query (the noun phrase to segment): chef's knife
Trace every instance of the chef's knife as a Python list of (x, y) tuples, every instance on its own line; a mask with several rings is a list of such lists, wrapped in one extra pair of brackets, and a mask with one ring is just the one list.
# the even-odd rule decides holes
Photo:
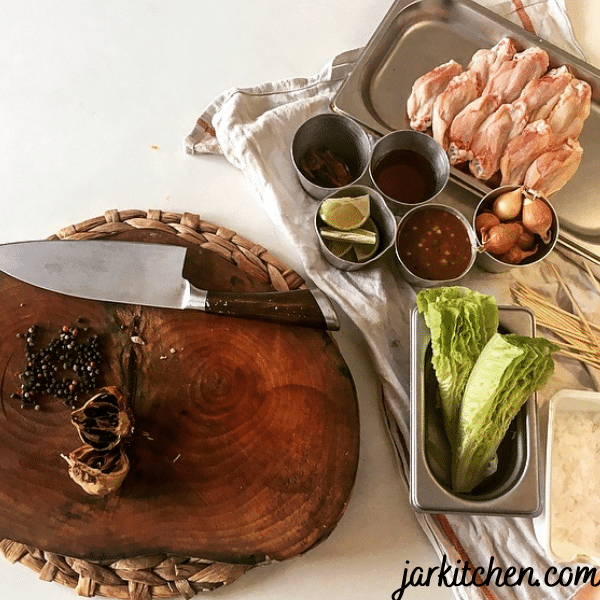
[(194, 309), (213, 314), (248, 318), (323, 329), (339, 330), (339, 320), (331, 302), (324, 293), (316, 289), (306, 289), (278, 292), (231, 292), (203, 290), (195, 287), (182, 275), (187, 251), (186, 247), (138, 242), (96, 240), (83, 241), (43, 241), (21, 242), (0, 245), (0, 270), (13, 277), (35, 286), (67, 295), (89, 299), (172, 309)]

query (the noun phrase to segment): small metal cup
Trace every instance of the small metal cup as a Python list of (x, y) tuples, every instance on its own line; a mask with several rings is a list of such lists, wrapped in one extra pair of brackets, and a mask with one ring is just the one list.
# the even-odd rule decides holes
[[(336, 268), (347, 271), (354, 271), (365, 268), (381, 257), (394, 245), (396, 229), (396, 219), (383, 198), (377, 191), (363, 185), (354, 185), (342, 188), (328, 196), (319, 203), (314, 218), (314, 225), (320, 249), (326, 260)], [(326, 199), (332, 197), (356, 197), (367, 194), (370, 196), (370, 215), (379, 230), (380, 240), (379, 247), (374, 257), (362, 262), (357, 262), (346, 260), (335, 255), (326, 246), (319, 232), (319, 228), (322, 224), (319, 214), (319, 208)]]
[(291, 155), (293, 164), (303, 189), (311, 196), (321, 200), (340, 187), (326, 187), (316, 184), (305, 176), (300, 167), (301, 160), (305, 153), (311, 149), (327, 148), (344, 160), (353, 176), (352, 184), (359, 180), (368, 168), (371, 145), (369, 137), (363, 128), (350, 118), (332, 113), (325, 113), (312, 117), (301, 125), (294, 135), (291, 147)]
[[(448, 157), (442, 146), (429, 135), (413, 130), (400, 130), (389, 133), (378, 140), (373, 148), (369, 165), (369, 175), (375, 189), (383, 195), (394, 214), (401, 216), (413, 207), (431, 200), (437, 196), (444, 188), (449, 180), (450, 170), (450, 165)], [(375, 173), (381, 160), (395, 150), (408, 150), (416, 153), (425, 159), (430, 165), (434, 180), (431, 187), (431, 193), (419, 203), (402, 201), (402, 198), (394, 198), (388, 195), (379, 187), (375, 178)]]
[[(395, 241), (395, 251), (399, 270), (404, 279), (409, 283), (414, 286), (422, 288), (437, 287), (444, 285), (450, 285), (456, 283), (470, 271), (476, 261), (477, 251), (477, 240), (474, 232), (469, 222), (460, 211), (450, 206), (442, 204), (422, 204), (415, 207), (406, 213), (398, 223), (397, 231)], [(459, 219), (467, 232), (471, 245), (471, 259), (464, 271), (457, 277), (439, 280), (426, 279), (412, 272), (405, 264), (402, 258), (399, 250), (398, 239), (400, 234), (408, 219), (416, 212), (433, 208), (451, 213)]]
[[(538, 263), (546, 258), (552, 251), (557, 243), (559, 232), (559, 221), (555, 210), (551, 203), (546, 199), (541, 197), (549, 207), (553, 216), (551, 228), (551, 238), (549, 244), (541, 245), (536, 253), (526, 258), (519, 264), (510, 264), (503, 261), (488, 252), (479, 252), (476, 261), (477, 266), (488, 272), (497, 273), (506, 272), (514, 268), (523, 268)], [(477, 217), (483, 212), (490, 211), (497, 197), (504, 193), (517, 189), (522, 186), (512, 185), (514, 186), (503, 186), (495, 189), (484, 196), (476, 207), (473, 217), (473, 227), (477, 240), (478, 246), (481, 245), (481, 240), (475, 225)]]

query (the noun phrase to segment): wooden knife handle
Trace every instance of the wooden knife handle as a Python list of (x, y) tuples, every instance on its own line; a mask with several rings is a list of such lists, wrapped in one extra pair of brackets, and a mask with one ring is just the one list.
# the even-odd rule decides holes
[(282, 292), (254, 292), (248, 293), (213, 291), (207, 291), (204, 309), (206, 313), (246, 318), (309, 327), (317, 329), (339, 330), (340, 326), (338, 317), (329, 298), (319, 290), (302, 289)]

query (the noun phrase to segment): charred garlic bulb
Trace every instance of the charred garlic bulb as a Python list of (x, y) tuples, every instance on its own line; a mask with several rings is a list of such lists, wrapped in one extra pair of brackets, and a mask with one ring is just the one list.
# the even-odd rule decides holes
[(122, 446), (108, 451), (100, 451), (86, 444), (73, 451), (67, 456), (63, 455), (69, 466), (69, 475), (86, 493), (96, 496), (105, 496), (116, 491), (121, 485), (129, 470), (129, 461)]
[(132, 415), (121, 392), (116, 387), (110, 386), (101, 389), (99, 393), (90, 399), (79, 409), (72, 413), (71, 420), (78, 430), (82, 441), (98, 450), (109, 450), (114, 448), (120, 443), (122, 439), (130, 436), (132, 432)]

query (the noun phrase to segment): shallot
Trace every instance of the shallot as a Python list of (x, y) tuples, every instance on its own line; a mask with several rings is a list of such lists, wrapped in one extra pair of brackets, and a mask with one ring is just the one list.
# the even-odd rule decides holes
[(534, 247), (535, 243), (535, 235), (531, 232), (525, 228), (523, 224), (519, 222), (521, 228), (521, 232), (517, 241), (516, 244), (520, 249), (526, 251), (530, 250)]
[(552, 236), (553, 212), (550, 205), (540, 193), (534, 190), (522, 186), (515, 189), (502, 193), (475, 218), (475, 228), (482, 243), (479, 248), (479, 252), (488, 252), (503, 262), (510, 264), (519, 264), (527, 257), (537, 253), (540, 244), (549, 244)]
[(508, 223), (501, 223), (492, 227), (482, 235), (482, 245), (480, 250), (489, 252), (495, 255), (501, 255), (507, 252), (516, 245), (518, 239), (521, 233), (521, 228), (518, 223), (510, 222)]
[(534, 194), (531, 195), (527, 194), (523, 202), (522, 219), (524, 227), (531, 232), (539, 235), (544, 243), (548, 244), (551, 239), (550, 231), (552, 223), (553, 217), (551, 209), (545, 201)]
[(494, 214), (490, 212), (484, 212), (477, 216), (475, 223), (476, 230), (480, 233), (481, 237), (486, 232), (492, 227), (500, 223), (500, 219)]
[(529, 250), (525, 250), (521, 249), (517, 244), (509, 249), (506, 253), (499, 255), (497, 258), (502, 261), (511, 264), (519, 264), (526, 258), (536, 253), (538, 249), (537, 245), (533, 248)]
[(493, 213), (502, 221), (506, 221), (517, 218), (521, 211), (523, 203), (523, 187), (518, 188), (504, 193), (497, 197), (493, 205)]

